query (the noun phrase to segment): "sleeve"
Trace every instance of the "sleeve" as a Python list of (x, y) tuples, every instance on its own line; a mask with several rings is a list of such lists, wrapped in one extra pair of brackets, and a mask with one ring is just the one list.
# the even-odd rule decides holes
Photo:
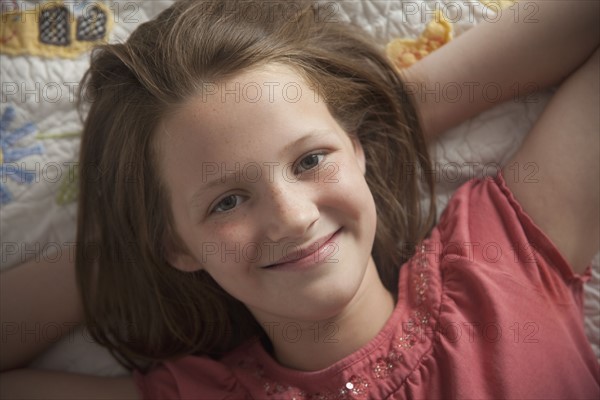
[(147, 400), (153, 400), (166, 399), (170, 400), (181, 399), (189, 400), (206, 399), (246, 399), (247, 395), (228, 368), (217, 361), (205, 357), (191, 356), (186, 356), (176, 360), (167, 361), (145, 374), (134, 371), (134, 380), (142, 399)]
[[(469, 181), (455, 192), (432, 235), (439, 262), (441, 287), (435, 352), (440, 370), (444, 371), (447, 381), (455, 384), (458, 397), (547, 398), (597, 398), (599, 385), (598, 376), (600, 369), (584, 332), (582, 298), (584, 278), (573, 273), (572, 268), (551, 241), (524, 211), (505, 183), (503, 176)], [(549, 362), (549, 355), (559, 363)]]
[(438, 226), (440, 233), (442, 263), (444, 268), (449, 269), (466, 265), (496, 276), (500, 275), (519, 284), (529, 286), (538, 291), (542, 291), (559, 301), (567, 301), (564, 296), (577, 298), (581, 296), (581, 287), (584, 281), (589, 279), (589, 270), (582, 276), (575, 274), (572, 268), (553, 243), (523, 209), (507, 186), (503, 176), (500, 172), (496, 177), (470, 181), (456, 192), (441, 218)]

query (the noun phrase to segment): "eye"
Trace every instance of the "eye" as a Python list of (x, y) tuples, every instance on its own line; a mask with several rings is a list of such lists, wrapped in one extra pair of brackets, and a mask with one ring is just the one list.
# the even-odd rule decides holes
[(318, 166), (322, 161), (325, 156), (324, 154), (310, 154), (300, 160), (296, 167), (296, 173), (301, 173), (312, 169)]
[(243, 202), (244, 199), (243, 196), (237, 195), (228, 195), (219, 201), (216, 206), (212, 208), (211, 213), (220, 213), (225, 212), (231, 210)]

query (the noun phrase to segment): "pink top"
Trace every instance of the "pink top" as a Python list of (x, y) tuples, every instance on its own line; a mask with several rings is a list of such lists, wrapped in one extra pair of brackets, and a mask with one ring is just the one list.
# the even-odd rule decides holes
[(313, 372), (302, 372), (280, 366), (264, 349), (258, 340), (250, 341), (219, 361), (195, 356), (188, 356), (165, 363), (145, 376), (135, 372), (135, 381), (145, 399), (306, 399), (505, 398), (534, 398), (541, 399), (584, 398), (597, 399), (600, 395), (600, 369), (583, 330), (582, 287), (585, 277), (575, 275), (569, 265), (547, 237), (521, 208), (500, 175), (494, 179), (472, 180), (457, 191), (444, 212), (438, 225), (414, 257), (400, 269), (398, 305), (382, 330), (364, 347), (325, 369)]

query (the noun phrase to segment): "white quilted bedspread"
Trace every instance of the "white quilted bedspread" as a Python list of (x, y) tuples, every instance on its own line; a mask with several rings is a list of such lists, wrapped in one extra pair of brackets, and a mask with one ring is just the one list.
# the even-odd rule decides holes
[[(0, 112), (6, 118), (11, 107), (15, 113), (13, 121), (3, 121), (6, 132), (15, 132), (32, 122), (31, 133), (10, 144), (12, 149), (35, 148), (36, 152), (20, 159), (17, 165), (36, 173), (32, 183), (21, 183), (0, 175), (2, 186), (12, 197), (0, 209), (1, 254), (1, 269), (18, 265), (38, 252), (55, 250), (55, 244), (73, 242), (75, 237), (76, 204), (64, 200), (68, 177), (77, 160), (81, 122), (75, 110), (74, 95), (79, 81), (89, 62), (89, 55), (85, 54), (74, 60), (28, 56), (0, 56), (2, 85)], [(524, 102), (510, 101), (454, 128), (431, 151), (440, 166), (440, 176), (450, 177), (452, 182), (440, 180), (438, 188), (438, 203), (440, 213), (452, 192), (475, 173), (479, 177), (486, 169), (491, 173), (496, 170), (489, 165), (505, 163), (517, 148), (550, 97), (550, 91)], [(434, 8), (443, 9), (453, 22), (455, 35), (459, 35), (484, 18), (494, 18), (494, 12), (477, 3), (468, 7), (458, 1), (405, 0), (401, 1), (362, 0), (321, 3), (332, 11), (332, 17), (352, 21), (374, 36), (382, 46), (394, 37), (417, 37), (431, 18)], [(39, 367), (104, 375), (119, 375), (125, 372), (104, 349), (92, 343), (86, 334), (77, 334), (65, 338), (33, 363)], [(137, 26), (169, 5), (171, 0), (130, 2), (105, 1), (115, 13), (111, 41), (123, 41)], [(600, 358), (599, 338), (600, 334), (600, 259), (597, 255), (593, 264), (593, 279), (585, 286), (585, 327), (596, 354)]]

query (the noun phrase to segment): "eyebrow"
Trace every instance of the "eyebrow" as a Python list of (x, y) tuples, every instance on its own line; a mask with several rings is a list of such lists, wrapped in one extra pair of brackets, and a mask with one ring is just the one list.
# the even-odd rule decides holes
[(301, 137), (294, 141), (284, 146), (279, 155), (282, 156), (282, 155), (290, 152), (294, 148), (303, 144), (303, 143), (332, 133), (332, 131), (328, 130), (319, 129), (315, 129), (307, 132)]
[[(239, 172), (226, 172), (207, 182), (198, 189), (191, 198), (190, 203), (194, 206), (196, 202), (203, 192), (226, 183), (233, 178), (239, 178), (240, 174)], [(290, 152), (293, 149), (302, 145), (307, 142), (334, 132), (330, 130), (319, 129), (315, 129), (306, 132), (303, 136), (284, 146), (279, 153), (280, 157), (285, 154)]]

